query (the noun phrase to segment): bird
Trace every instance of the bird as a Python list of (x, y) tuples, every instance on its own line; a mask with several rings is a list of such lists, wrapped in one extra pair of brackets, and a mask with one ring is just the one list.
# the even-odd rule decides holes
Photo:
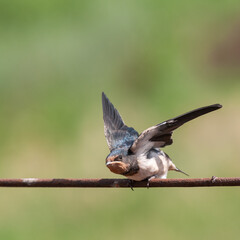
[(215, 104), (199, 108), (163, 122), (146, 129), (140, 134), (133, 128), (126, 125), (123, 120), (118, 111), (102, 91), (102, 102), (104, 126), (104, 132), (110, 152), (106, 158), (106, 165), (111, 172), (125, 176), (131, 181), (141, 181), (145, 180), (149, 181), (155, 178), (163, 179), (167, 178), (168, 171), (173, 170), (188, 175), (177, 167), (170, 158), (161, 148), (173, 144), (172, 135), (174, 130), (175, 130), (187, 122), (192, 120), (200, 116), (219, 109), (223, 106), (219, 104)]

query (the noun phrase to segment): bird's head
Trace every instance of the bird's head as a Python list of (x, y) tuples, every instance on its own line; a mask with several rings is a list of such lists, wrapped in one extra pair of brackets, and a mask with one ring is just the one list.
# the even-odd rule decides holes
[(130, 164), (127, 161), (127, 152), (121, 149), (117, 150), (112, 151), (107, 157), (106, 160), (106, 165), (110, 170), (112, 172), (116, 174), (124, 174), (128, 172), (130, 168)]

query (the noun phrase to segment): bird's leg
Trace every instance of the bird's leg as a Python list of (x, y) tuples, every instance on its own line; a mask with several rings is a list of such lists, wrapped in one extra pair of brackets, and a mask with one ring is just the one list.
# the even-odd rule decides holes
[(150, 176), (152, 177), (147, 178), (147, 188), (148, 190), (150, 186), (150, 182), (151, 180), (157, 178), (154, 176)]
[(129, 183), (128, 184), (132, 191), (134, 191), (133, 186), (133, 180), (131, 179), (129, 179)]

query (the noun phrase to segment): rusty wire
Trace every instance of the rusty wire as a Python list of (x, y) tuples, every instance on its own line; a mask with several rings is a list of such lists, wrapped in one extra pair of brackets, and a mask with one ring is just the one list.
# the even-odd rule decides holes
[(206, 178), (184, 179), (154, 179), (149, 182), (149, 187), (147, 181), (135, 182), (136, 181), (131, 182), (127, 179), (58, 179), (46, 179), (32, 178), (10, 179), (0, 179), (0, 187), (33, 187), (56, 188), (117, 188), (126, 188), (131, 187), (135, 188), (158, 187), (206, 187), (229, 186), (240, 186), (240, 178), (227, 178), (213, 177), (211, 178)]

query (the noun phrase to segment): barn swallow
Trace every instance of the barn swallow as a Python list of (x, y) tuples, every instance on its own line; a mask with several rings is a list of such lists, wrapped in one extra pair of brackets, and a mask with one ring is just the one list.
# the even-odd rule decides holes
[(102, 95), (103, 118), (104, 122), (104, 132), (110, 152), (106, 159), (106, 165), (113, 173), (126, 176), (128, 179), (137, 181), (148, 180), (148, 184), (150, 179), (157, 178), (165, 179), (169, 170), (172, 170), (186, 174), (178, 168), (175, 165), (167, 154), (163, 152), (160, 148), (162, 148), (173, 143), (172, 136), (173, 131), (185, 123), (205, 114), (216, 110), (222, 107), (220, 104), (215, 104), (196, 109), (148, 128), (139, 135), (135, 129), (126, 125), (123, 121), (118, 111), (109, 100), (103, 92)]

